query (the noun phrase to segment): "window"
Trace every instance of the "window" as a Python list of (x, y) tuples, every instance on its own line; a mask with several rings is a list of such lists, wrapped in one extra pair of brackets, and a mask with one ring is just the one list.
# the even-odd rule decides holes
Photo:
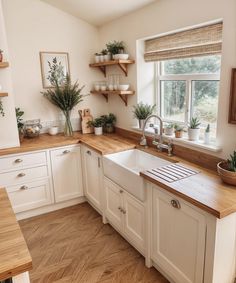
[(195, 57), (189, 58), (160, 61), (156, 63), (157, 77), (157, 105), (160, 105), (159, 109), (160, 115), (165, 122), (177, 122), (187, 125), (192, 117), (197, 117), (200, 119), (202, 128), (205, 128), (210, 123), (212, 139), (216, 137), (216, 133), (218, 101), (220, 75), (221, 57), (220, 55), (211, 55), (209, 56)]

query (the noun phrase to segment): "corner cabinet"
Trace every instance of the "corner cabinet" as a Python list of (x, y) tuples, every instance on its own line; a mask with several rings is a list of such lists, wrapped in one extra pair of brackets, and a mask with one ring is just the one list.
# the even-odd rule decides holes
[(151, 256), (153, 261), (167, 274), (177, 283), (199, 283), (203, 282), (204, 263), (206, 228), (205, 216), (198, 211), (189, 206), (183, 201), (170, 194), (160, 190), (157, 187), (153, 186), (152, 193), (152, 227)]
[(101, 155), (96, 152), (85, 146), (83, 146), (82, 149), (83, 172), (84, 184), (84, 189), (85, 195), (88, 201), (100, 212), (102, 212), (102, 188), (103, 176), (102, 163), (102, 159)]
[(80, 146), (72, 146), (70, 147), (65, 147), (57, 149), (50, 150), (51, 163), (52, 167), (52, 175), (54, 188), (55, 198), (55, 202), (60, 202), (64, 201), (83, 196), (82, 170)]

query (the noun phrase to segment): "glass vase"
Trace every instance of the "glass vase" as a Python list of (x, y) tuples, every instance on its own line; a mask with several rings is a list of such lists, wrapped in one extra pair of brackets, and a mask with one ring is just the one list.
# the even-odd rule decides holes
[(73, 134), (73, 130), (70, 118), (71, 112), (72, 111), (64, 111), (63, 114), (64, 112), (65, 119), (64, 134), (66, 136), (72, 136)]

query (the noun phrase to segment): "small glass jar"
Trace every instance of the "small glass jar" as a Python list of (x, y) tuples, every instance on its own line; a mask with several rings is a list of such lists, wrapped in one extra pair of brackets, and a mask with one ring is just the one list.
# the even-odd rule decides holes
[(42, 128), (42, 125), (40, 123), (40, 119), (37, 119), (33, 120), (29, 120), (24, 123), (24, 136), (30, 138), (34, 138), (39, 136), (41, 128)]

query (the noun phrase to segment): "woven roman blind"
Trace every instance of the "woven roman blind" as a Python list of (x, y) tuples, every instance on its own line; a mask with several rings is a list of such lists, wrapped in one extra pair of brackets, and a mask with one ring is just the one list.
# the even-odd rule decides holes
[(160, 61), (165, 60), (183, 58), (200, 56), (217, 54), (221, 54), (222, 42), (222, 34), (223, 22), (219, 23), (213, 24), (210, 25), (179, 32), (159, 37), (149, 40), (145, 40), (145, 52), (144, 57), (146, 62)]

